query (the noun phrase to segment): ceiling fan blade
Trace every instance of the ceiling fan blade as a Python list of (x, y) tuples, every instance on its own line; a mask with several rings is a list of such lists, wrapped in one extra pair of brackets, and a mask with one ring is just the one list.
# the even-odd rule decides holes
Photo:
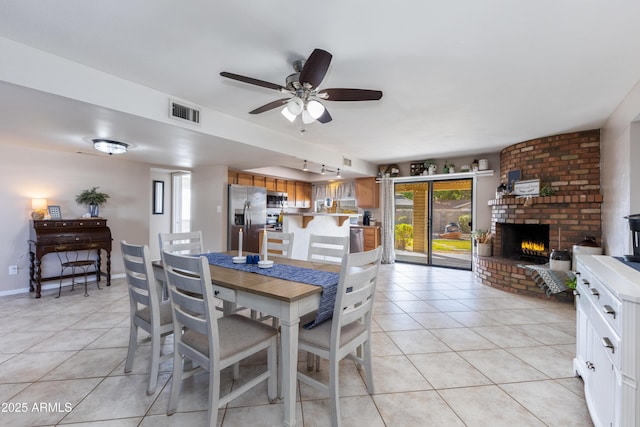
[(263, 87), (283, 92), (289, 91), (284, 87), (280, 85), (249, 77), (223, 71), (220, 74), (221, 76), (246, 83)]
[(325, 107), (324, 113), (318, 118), (316, 120), (321, 123), (327, 123), (333, 120), (327, 109)]
[(331, 101), (360, 101), (381, 100), (383, 93), (377, 90), (359, 89), (335, 88), (325, 89), (317, 93), (319, 98)]
[(285, 104), (286, 104), (289, 99), (290, 98), (283, 98), (285, 99), (281, 99), (274, 101), (273, 101), (255, 109), (249, 112), (249, 114), (257, 114), (265, 112), (276, 108)]
[(301, 84), (307, 83), (316, 88), (323, 80), (328, 70), (332, 57), (330, 53), (321, 49), (314, 49), (314, 50), (305, 63), (299, 77), (299, 80)]

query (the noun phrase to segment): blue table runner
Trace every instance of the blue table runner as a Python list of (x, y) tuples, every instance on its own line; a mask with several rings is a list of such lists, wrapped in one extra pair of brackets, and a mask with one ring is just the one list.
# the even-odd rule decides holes
[(339, 279), (339, 273), (317, 270), (284, 264), (274, 263), (272, 268), (259, 268), (257, 264), (237, 264), (233, 263), (233, 256), (222, 253), (208, 253), (203, 255), (208, 259), (209, 264), (237, 270), (241, 271), (254, 273), (285, 280), (294, 281), (317, 286), (321, 286), (323, 289), (317, 315), (315, 320), (303, 326), (307, 329), (309, 329), (331, 318), (333, 314), (333, 312)]

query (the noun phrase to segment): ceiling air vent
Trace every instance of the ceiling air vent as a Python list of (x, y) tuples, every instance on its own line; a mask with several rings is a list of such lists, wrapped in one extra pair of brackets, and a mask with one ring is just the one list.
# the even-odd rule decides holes
[(200, 110), (181, 101), (170, 99), (169, 106), (169, 117), (177, 119), (187, 121), (194, 124), (200, 124)]
[(352, 160), (348, 158), (343, 156), (343, 166), (348, 166), (349, 168), (352, 164)]

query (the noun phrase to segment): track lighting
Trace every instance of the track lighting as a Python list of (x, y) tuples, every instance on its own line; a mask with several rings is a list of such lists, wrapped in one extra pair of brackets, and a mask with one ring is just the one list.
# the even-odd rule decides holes
[(306, 172), (307, 171), (309, 170), (308, 167), (307, 161), (305, 160), (304, 159), (302, 170)]
[(323, 175), (325, 175), (326, 171), (325, 169), (325, 165), (323, 163), (322, 168), (320, 173)]

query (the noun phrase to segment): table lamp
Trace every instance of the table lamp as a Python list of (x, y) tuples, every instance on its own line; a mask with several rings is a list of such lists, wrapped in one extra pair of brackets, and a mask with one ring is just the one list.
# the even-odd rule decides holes
[(32, 201), (32, 209), (33, 211), (31, 215), (33, 220), (40, 220), (44, 219), (47, 207), (47, 200), (43, 198), (33, 198)]

